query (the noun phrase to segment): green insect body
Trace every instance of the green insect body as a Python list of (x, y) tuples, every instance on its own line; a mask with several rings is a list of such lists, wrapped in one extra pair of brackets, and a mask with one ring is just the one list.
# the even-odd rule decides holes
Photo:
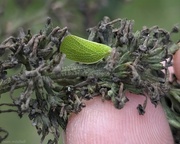
[(87, 40), (73, 35), (67, 35), (63, 40), (60, 47), (60, 51), (65, 54), (67, 58), (74, 61), (79, 62), (86, 64), (92, 64), (97, 62), (110, 54), (112, 49), (108, 46), (103, 44), (98, 43)]

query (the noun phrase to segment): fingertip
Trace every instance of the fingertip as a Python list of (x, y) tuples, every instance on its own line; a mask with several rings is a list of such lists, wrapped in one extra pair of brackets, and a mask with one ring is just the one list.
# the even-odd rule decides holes
[(145, 115), (141, 116), (138, 113), (136, 108), (138, 104), (144, 102), (144, 96), (138, 96), (133, 94), (129, 94), (128, 97), (130, 100), (123, 109), (119, 110), (115, 109), (111, 102), (107, 101), (103, 102), (100, 97), (95, 98), (87, 102), (86, 105), (87, 105), (79, 114), (71, 116), (67, 126), (66, 133), (66, 139), (65, 137), (66, 144), (77, 144), (81, 143), (86, 144), (95, 144), (93, 143), (99, 144), (104, 143), (119, 144), (128, 143), (126, 144), (135, 143), (144, 143), (149, 144), (154, 143), (159, 144), (161, 143), (172, 144), (173, 140), (172, 136), (167, 120), (163, 111), (162, 107), (158, 105), (156, 109), (150, 102), (148, 102)]
[(178, 80), (180, 81), (180, 49), (174, 54), (173, 58), (173, 62), (174, 72)]

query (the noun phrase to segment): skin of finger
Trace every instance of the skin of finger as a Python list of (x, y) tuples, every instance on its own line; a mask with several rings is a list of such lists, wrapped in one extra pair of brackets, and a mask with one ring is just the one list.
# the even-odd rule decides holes
[(180, 81), (180, 50), (178, 50), (173, 57), (173, 62), (174, 72), (179, 81)]
[(151, 104), (149, 100), (146, 109), (146, 113), (143, 115), (139, 115), (136, 108), (138, 104), (143, 103), (145, 98), (141, 96), (129, 93), (127, 95), (128, 99), (129, 97), (129, 102), (127, 102), (124, 108), (120, 110), (114, 108), (111, 102), (109, 101), (102, 102), (100, 97), (95, 98), (92, 100), (86, 102), (86, 107), (80, 113), (71, 115), (67, 126), (65, 140), (65, 144), (173, 144), (173, 138), (166, 118), (163, 110), (161, 106), (159, 105), (155, 108), (153, 104)]

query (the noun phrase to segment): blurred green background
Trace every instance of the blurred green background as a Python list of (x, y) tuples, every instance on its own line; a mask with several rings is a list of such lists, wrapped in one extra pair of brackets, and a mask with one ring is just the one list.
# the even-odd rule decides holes
[[(31, 28), (32, 33), (38, 33), (44, 27), (44, 23), (47, 17), (48, 16), (52, 18), (53, 25), (63, 27), (67, 26), (70, 32), (76, 35), (87, 37), (86, 28), (92, 27), (98, 23), (104, 16), (108, 16), (112, 19), (119, 18), (124, 18), (131, 19), (135, 20), (135, 25), (134, 30), (140, 29), (144, 26), (149, 26), (157, 25), (166, 29), (169, 30), (175, 25), (180, 24), (180, 0), (0, 0), (0, 42), (6, 38), (11, 35), (18, 35), (20, 28), (22, 28), (26, 31)], [(12, 113), (0, 114), (0, 126), (9, 131), (9, 137), (3, 142), (10, 144), (16, 143), (21, 144), (21, 143), (32, 144), (40, 142), (40, 137), (37, 133), (35, 127), (32, 126), (32, 122), (29, 120), (27, 115), (25, 115), (20, 119), (16, 114)], [(5, 102), (12, 101), (8, 98), (8, 94), (3, 94), (0, 98), (0, 103)], [(175, 40), (180, 39), (180, 33), (173, 37)], [(15, 95), (19, 95), (21, 91), (16, 91)], [(47, 143), (47, 137), (46, 140), (44, 143)]]

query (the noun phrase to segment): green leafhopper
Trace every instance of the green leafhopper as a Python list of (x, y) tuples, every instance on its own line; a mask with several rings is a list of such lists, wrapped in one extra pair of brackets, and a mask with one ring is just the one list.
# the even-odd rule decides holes
[(65, 54), (68, 59), (73, 60), (77, 62), (80, 62), (86, 64), (92, 64), (97, 62), (103, 58), (109, 55), (111, 51), (111, 49), (109, 46), (95, 42), (90, 41), (79, 37), (74, 35), (67, 35), (63, 40), (60, 46), (60, 51)]

